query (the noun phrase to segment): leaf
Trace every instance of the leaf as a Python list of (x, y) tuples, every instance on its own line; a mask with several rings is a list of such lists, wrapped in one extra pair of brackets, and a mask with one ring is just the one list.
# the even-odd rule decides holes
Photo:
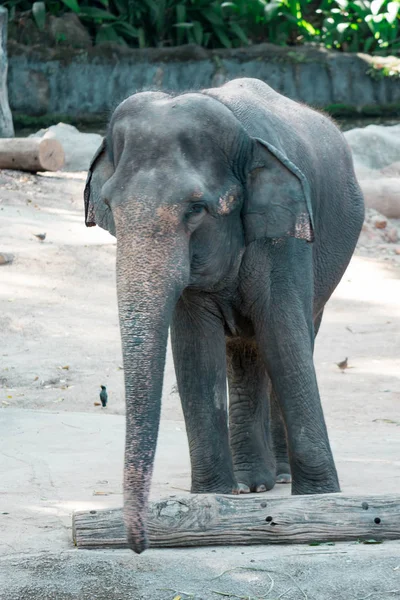
[(278, 2), (274, 2), (272, 1), (265, 6), (264, 11), (264, 12), (267, 22), (271, 21), (276, 15), (280, 9), (282, 5)]
[(391, 24), (394, 23), (399, 13), (400, 9), (400, 2), (389, 2), (387, 6), (387, 11), (386, 16), (387, 22)]
[(219, 39), (223, 46), (227, 48), (231, 48), (232, 46), (231, 42), (227, 36), (222, 28), (218, 27), (213, 27), (214, 31), (216, 35)]
[(88, 17), (95, 20), (114, 21), (118, 20), (118, 17), (107, 11), (100, 9), (92, 7), (83, 7), (80, 13), (80, 17), (83, 18)]
[(78, 3), (78, 0), (62, 0), (63, 3), (71, 10), (76, 13), (80, 13), (81, 9)]
[(138, 29), (138, 36), (139, 48), (145, 48), (146, 46), (146, 36), (143, 27), (142, 27)]
[(373, 37), (369, 37), (366, 41), (364, 45), (363, 50), (364, 53), (368, 53), (375, 42), (375, 40)]
[(129, 7), (127, 2), (125, 1), (127, 0), (114, 0), (114, 2), (119, 13), (123, 15), (127, 14)]
[(322, 546), (320, 545), (329, 546), (335, 546), (335, 542), (323, 542), (313, 541), (315, 542), (311, 542), (307, 545), (312, 546)]
[(134, 38), (134, 39), (138, 38), (138, 30), (134, 27), (128, 23), (122, 21), (112, 25), (113, 28), (122, 35), (126, 36), (129, 38)]
[(46, 18), (46, 11), (45, 2), (34, 2), (32, 6), (32, 11), (33, 17), (37, 26), (40, 31), (43, 31), (45, 26)]
[(99, 44), (103, 42), (114, 42), (123, 45), (127, 45), (124, 39), (117, 33), (112, 25), (106, 26), (101, 26), (96, 35), (96, 44)]
[(144, 0), (145, 3), (150, 9), (153, 13), (156, 19), (159, 16), (161, 9), (160, 5), (156, 2), (153, 0)]
[(342, 10), (346, 10), (347, 9), (349, 4), (348, 0), (335, 0), (336, 4), (338, 4)]
[(339, 23), (337, 26), (337, 31), (342, 34), (343, 33), (350, 27), (350, 23), (346, 23), (346, 22), (344, 23)]
[(366, 16), (366, 15), (370, 14), (370, 10), (367, 6), (362, 0), (355, 0), (355, 1), (351, 3), (351, 7), (354, 11), (360, 18), (364, 20)]
[(242, 28), (238, 23), (232, 22), (231, 21), (230, 26), (230, 27), (232, 31), (245, 45), (249, 45), (249, 40), (246, 34)]
[(193, 23), (189, 22), (184, 22), (186, 23), (177, 23), (173, 25), (174, 27), (179, 28), (185, 29), (189, 29), (194, 27)]
[(176, 13), (177, 21), (180, 22), (185, 22), (186, 20), (186, 7), (182, 4), (180, 4), (176, 6)]
[(193, 25), (193, 32), (195, 40), (198, 45), (202, 45), (203, 32), (203, 28), (200, 22), (194, 20)]
[(378, 15), (383, 5), (385, 4), (386, 0), (372, 0), (370, 7), (372, 15)]
[(204, 9), (202, 12), (203, 16), (211, 23), (214, 25), (219, 26), (224, 26), (224, 21), (221, 16), (218, 15), (214, 10), (210, 9)]
[(240, 8), (233, 2), (223, 2), (221, 5), (221, 11), (224, 16), (225, 11), (228, 15), (230, 10), (231, 13), (240, 13)]
[(315, 36), (317, 33), (317, 31), (310, 23), (303, 19), (301, 19), (298, 24), (299, 26), (312, 36)]

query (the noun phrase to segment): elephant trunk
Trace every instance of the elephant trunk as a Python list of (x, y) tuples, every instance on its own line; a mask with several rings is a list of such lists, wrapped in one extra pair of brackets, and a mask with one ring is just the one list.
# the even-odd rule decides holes
[(169, 326), (176, 302), (186, 283), (185, 253), (176, 240), (161, 245), (150, 236), (148, 240), (137, 240), (131, 231), (119, 233), (117, 224), (117, 288), (125, 382), (126, 410), (126, 431), (124, 477), (124, 517), (129, 547), (139, 554), (148, 547), (146, 528), (146, 516), (159, 426), (162, 388)]

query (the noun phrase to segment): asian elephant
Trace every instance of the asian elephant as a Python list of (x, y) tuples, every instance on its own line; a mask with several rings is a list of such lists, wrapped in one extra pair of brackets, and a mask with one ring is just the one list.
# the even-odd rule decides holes
[[(355, 176), (350, 151), (340, 131), (328, 117), (283, 96), (258, 79), (241, 78), (217, 88), (175, 95), (158, 92), (138, 92), (121, 103), (112, 115), (106, 135), (91, 164), (85, 190), (86, 225), (103, 227), (117, 237), (117, 293), (124, 365), (126, 401), (126, 437), (124, 479), (124, 516), (129, 546), (138, 554), (147, 548), (146, 513), (159, 425), (163, 376), (169, 327), (171, 332), (175, 368), (187, 429), (192, 471), (192, 492), (233, 493), (270, 490), (278, 481), (292, 480), (292, 494), (339, 492), (339, 484), (326, 429), (313, 362), (314, 339), (320, 324), (324, 306), (339, 282), (354, 251), (364, 217), (364, 200)], [(229, 423), (227, 412), (227, 377), (229, 385)]]

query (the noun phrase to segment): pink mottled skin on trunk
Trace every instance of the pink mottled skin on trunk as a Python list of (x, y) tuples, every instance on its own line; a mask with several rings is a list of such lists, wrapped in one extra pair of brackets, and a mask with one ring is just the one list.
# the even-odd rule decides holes
[[(129, 544), (135, 552), (140, 553), (148, 547), (145, 522), (159, 425), (162, 385), (169, 325), (176, 300), (187, 282), (189, 274), (188, 241), (184, 231), (177, 237), (177, 220), (175, 207), (161, 207), (155, 211), (146, 200), (141, 202), (125, 203), (123, 207), (115, 207), (114, 212), (117, 234), (117, 286), (124, 368), (126, 400), (126, 431), (124, 485), (124, 518)], [(152, 211), (152, 227), (149, 227), (148, 211)], [(135, 231), (131, 230), (135, 222)]]

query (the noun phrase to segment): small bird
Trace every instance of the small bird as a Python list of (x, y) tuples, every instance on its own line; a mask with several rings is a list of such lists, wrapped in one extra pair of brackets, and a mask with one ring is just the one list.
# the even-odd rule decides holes
[(106, 386), (102, 385), (101, 386), (100, 398), (101, 402), (103, 408), (107, 406), (108, 399), (108, 395), (106, 390)]
[(344, 370), (348, 368), (348, 358), (347, 356), (344, 360), (338, 363), (336, 363), (339, 369)]
[(43, 242), (46, 238), (46, 233), (42, 233), (38, 234), (34, 234), (34, 236), (38, 238), (39, 241)]

